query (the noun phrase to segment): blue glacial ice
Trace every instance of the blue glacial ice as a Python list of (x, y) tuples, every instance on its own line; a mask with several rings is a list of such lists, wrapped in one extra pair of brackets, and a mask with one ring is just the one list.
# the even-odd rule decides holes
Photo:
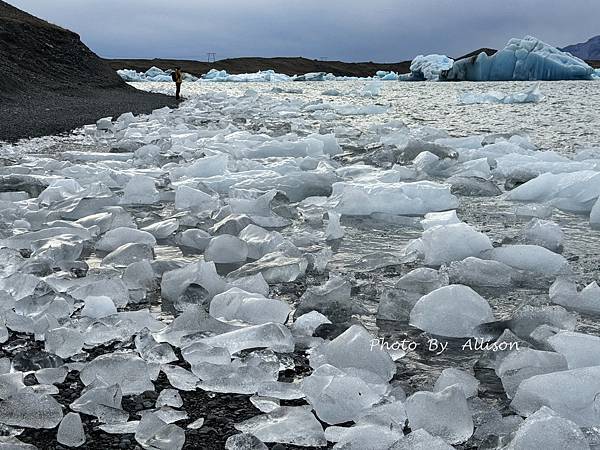
[(490, 56), (482, 52), (478, 56), (462, 59), (455, 62), (453, 66), (442, 78), (448, 80), (477, 81), (497, 81), (556, 80), (583, 80), (592, 78), (593, 69), (582, 60), (547, 44), (531, 35), (522, 39), (512, 38), (508, 43), (505, 48)]

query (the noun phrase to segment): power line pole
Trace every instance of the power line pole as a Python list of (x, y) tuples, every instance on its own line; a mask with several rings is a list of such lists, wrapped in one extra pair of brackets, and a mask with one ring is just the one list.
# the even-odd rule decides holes
[(207, 55), (207, 61), (208, 63), (212, 63), (216, 62), (216, 53), (214, 52), (208, 52)]

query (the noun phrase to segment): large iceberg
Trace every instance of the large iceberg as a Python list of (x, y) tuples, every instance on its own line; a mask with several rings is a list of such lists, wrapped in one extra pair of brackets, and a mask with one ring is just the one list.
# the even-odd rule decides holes
[(593, 69), (582, 60), (547, 44), (532, 36), (527, 36), (522, 39), (514, 38), (509, 41), (505, 48), (490, 56), (483, 52), (476, 56), (455, 61), (451, 69), (442, 74), (441, 78), (446, 80), (467, 81), (498, 81), (555, 80), (583, 80), (592, 78)]

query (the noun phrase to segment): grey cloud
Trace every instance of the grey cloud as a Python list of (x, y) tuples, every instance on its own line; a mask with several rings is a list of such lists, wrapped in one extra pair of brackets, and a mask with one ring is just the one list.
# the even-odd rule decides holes
[(298, 2), (275, 0), (231, 0), (223, 2), (214, 1), (114, 0), (8, 0), (13, 5), (79, 33), (86, 44), (103, 57), (140, 57), (205, 58), (207, 50), (216, 52), (218, 58), (242, 56), (301, 56), (348, 60), (396, 61), (410, 59), (418, 53), (443, 53), (454, 57), (483, 46), (498, 48), (503, 46), (509, 38), (532, 34), (552, 44), (560, 46), (582, 41), (600, 32), (597, 19), (600, 15), (600, 3), (596, 0), (362, 0), (305, 0)]

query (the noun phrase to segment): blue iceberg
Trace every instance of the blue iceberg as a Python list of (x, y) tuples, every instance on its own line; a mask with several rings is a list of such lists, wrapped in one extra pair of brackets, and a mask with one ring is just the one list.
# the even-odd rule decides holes
[(442, 78), (446, 80), (465, 81), (513, 81), (556, 80), (582, 80), (591, 79), (594, 70), (582, 60), (570, 54), (551, 46), (532, 36), (527, 36), (522, 39), (511, 39), (505, 48), (490, 57), (482, 52), (478, 56), (463, 59), (456, 61), (450, 70), (442, 74)]

